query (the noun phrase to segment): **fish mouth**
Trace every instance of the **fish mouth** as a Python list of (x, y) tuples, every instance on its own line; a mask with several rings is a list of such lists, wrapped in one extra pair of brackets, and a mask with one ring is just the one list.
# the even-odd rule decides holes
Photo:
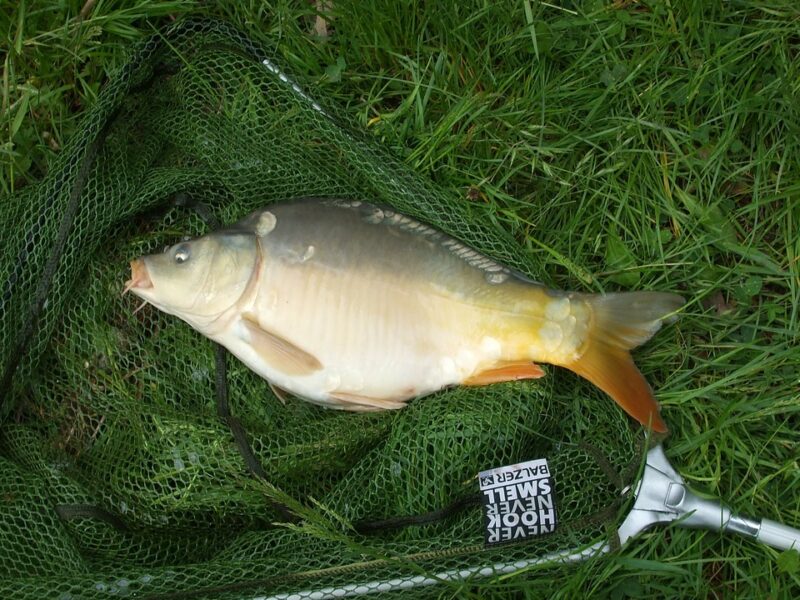
[(146, 267), (144, 260), (140, 258), (139, 259), (135, 259), (130, 262), (131, 274), (131, 278), (126, 281), (122, 294), (124, 294), (132, 290), (152, 288), (153, 284)]

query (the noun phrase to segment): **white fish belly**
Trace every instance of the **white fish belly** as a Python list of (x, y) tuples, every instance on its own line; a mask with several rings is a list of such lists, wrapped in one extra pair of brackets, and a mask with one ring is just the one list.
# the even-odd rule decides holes
[(471, 308), (432, 292), (423, 282), (401, 277), (388, 278), (379, 272), (369, 273), (350, 272), (311, 265), (274, 263), (264, 270), (257, 298), (251, 309), (262, 327), (279, 335), (317, 359), (323, 368), (308, 375), (288, 376), (267, 363), (245, 344), (229, 345), (230, 350), (257, 372), (278, 386), (307, 399), (325, 404), (339, 405), (336, 394), (401, 401), (459, 383), (474, 373), (482, 362), (497, 358), (499, 347), (470, 335)]

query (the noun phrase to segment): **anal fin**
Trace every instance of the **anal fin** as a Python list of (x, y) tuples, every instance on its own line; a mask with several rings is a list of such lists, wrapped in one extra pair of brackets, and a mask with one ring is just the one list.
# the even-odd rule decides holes
[(535, 363), (528, 361), (522, 362), (507, 362), (499, 363), (489, 369), (484, 370), (473, 375), (464, 381), (462, 385), (473, 386), (479, 386), (502, 382), (519, 380), (540, 378), (545, 376), (545, 372)]

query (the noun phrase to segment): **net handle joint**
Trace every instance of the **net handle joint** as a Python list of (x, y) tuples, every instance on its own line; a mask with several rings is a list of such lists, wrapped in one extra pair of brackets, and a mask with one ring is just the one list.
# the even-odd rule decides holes
[(735, 514), (719, 500), (699, 494), (691, 490), (669, 462), (660, 444), (648, 452), (643, 475), (636, 486), (634, 505), (618, 530), (620, 544), (624, 544), (631, 538), (656, 524), (675, 521), (681, 527), (706, 529), (726, 533), (733, 533), (744, 536), (781, 550), (800, 549), (800, 530), (766, 519), (757, 519)]

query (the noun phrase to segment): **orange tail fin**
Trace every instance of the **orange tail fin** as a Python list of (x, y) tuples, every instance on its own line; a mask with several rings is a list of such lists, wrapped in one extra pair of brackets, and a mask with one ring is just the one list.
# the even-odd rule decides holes
[(585, 350), (577, 361), (563, 365), (591, 382), (610, 395), (627, 413), (645, 426), (651, 426), (654, 431), (662, 433), (668, 430), (659, 413), (659, 407), (650, 387), (633, 362), (629, 350), (642, 344), (651, 338), (671, 314), (684, 304), (683, 298), (672, 294), (653, 292), (634, 292), (592, 296), (584, 296), (593, 309), (593, 323)]

